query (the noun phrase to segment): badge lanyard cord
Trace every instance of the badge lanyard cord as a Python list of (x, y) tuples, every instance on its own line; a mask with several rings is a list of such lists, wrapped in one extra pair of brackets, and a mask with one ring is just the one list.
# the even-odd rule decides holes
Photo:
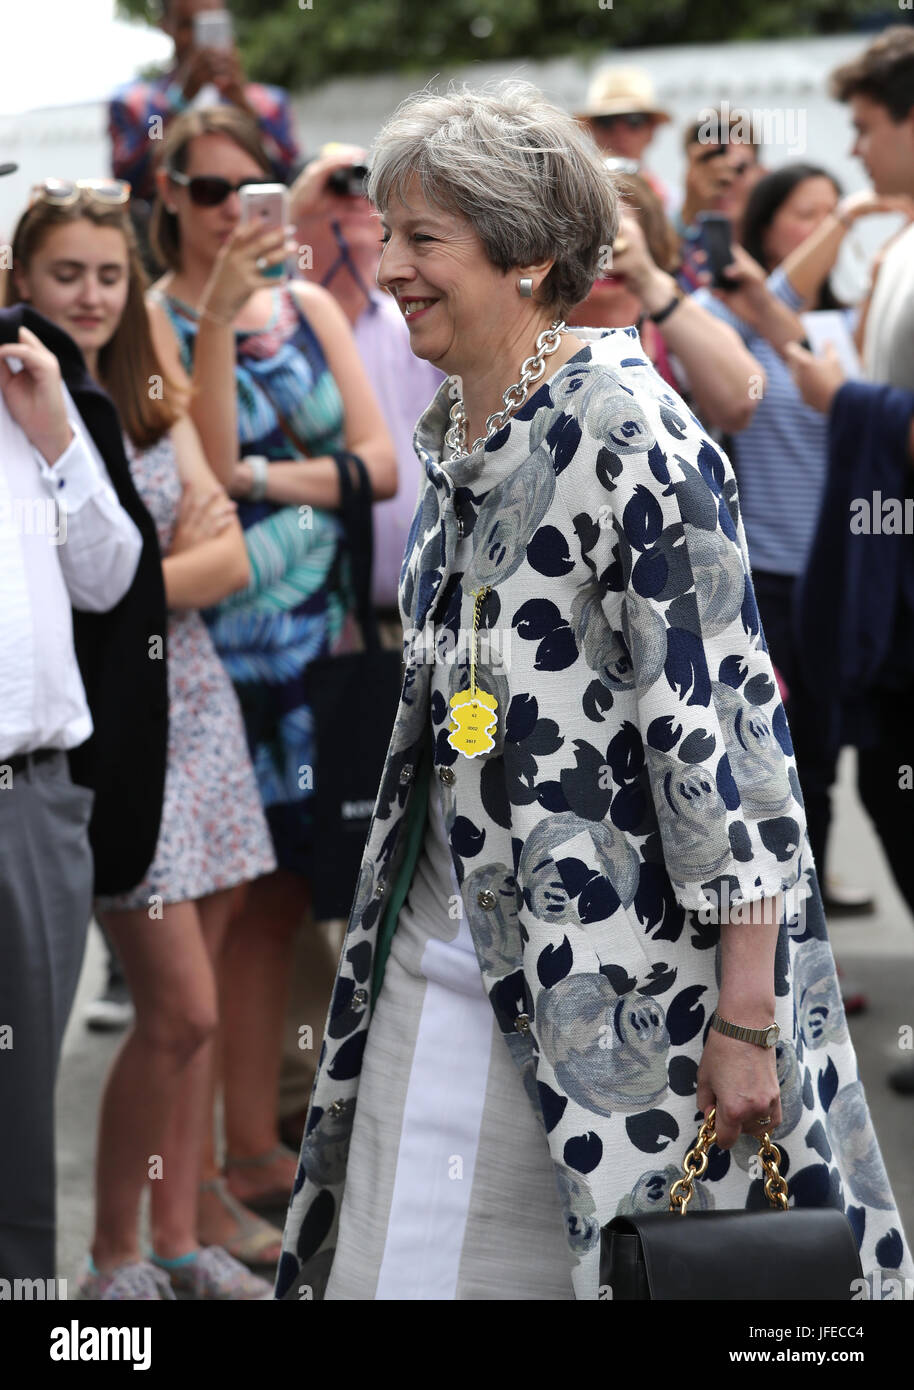
[(340, 222), (336, 219), (332, 219), (330, 225), (337, 244), (339, 254), (329, 269), (322, 278), (321, 283), (324, 288), (328, 288), (331, 281), (340, 269), (346, 268), (370, 305), (372, 302), (371, 291), (366, 285), (354, 260), (348, 243), (343, 233)]

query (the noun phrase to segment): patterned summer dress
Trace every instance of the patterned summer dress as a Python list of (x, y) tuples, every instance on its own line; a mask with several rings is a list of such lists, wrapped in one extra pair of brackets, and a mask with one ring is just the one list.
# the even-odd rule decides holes
[[(126, 894), (96, 899), (101, 910), (123, 910), (149, 907), (153, 895), (166, 904), (195, 899), (249, 881), (275, 869), (275, 860), (247, 748), (238, 702), (200, 613), (194, 609), (169, 610), (167, 628), (169, 708), (168, 750), (161, 826), (154, 860), (143, 882)], [(167, 556), (174, 536), (182, 489), (171, 436), (167, 433), (151, 448), (139, 452), (125, 436), (125, 446), (137, 491), (156, 522), (160, 549)]]
[[(251, 563), (250, 586), (204, 614), (216, 646), (238, 693), (259, 788), (280, 867), (305, 875), (309, 874), (314, 750), (305, 672), (311, 661), (330, 652), (340, 636), (352, 601), (348, 559), (342, 544), (342, 526), (335, 513), (317, 508), (239, 500), (238, 509)], [(236, 378), (241, 455), (261, 455), (276, 461), (331, 454), (344, 449), (342, 402), (319, 341), (287, 285), (276, 289), (270, 322), (261, 330), (236, 331)], [(191, 373), (197, 329), (196, 312), (176, 298), (158, 294), (180, 341), (184, 368)]]

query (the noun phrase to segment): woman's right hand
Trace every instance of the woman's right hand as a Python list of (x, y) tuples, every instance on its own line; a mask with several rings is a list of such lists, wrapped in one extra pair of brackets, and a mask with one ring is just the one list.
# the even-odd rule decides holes
[(914, 199), (907, 195), (890, 195), (880, 194), (869, 188), (844, 197), (839, 202), (834, 211), (835, 217), (847, 226), (864, 217), (882, 213), (902, 213), (906, 220), (902, 230), (914, 219)]
[(170, 555), (186, 551), (203, 542), (218, 536), (230, 523), (237, 511), (237, 504), (220, 488), (207, 493), (202, 493), (190, 485), (185, 485), (180, 503), (176, 525), (169, 550)]
[(297, 249), (295, 242), (289, 239), (285, 229), (263, 229), (256, 221), (248, 224), (238, 224), (220, 250), (203, 293), (199, 307), (228, 322), (233, 322), (252, 294), (272, 283), (264, 277), (263, 270), (280, 264)]

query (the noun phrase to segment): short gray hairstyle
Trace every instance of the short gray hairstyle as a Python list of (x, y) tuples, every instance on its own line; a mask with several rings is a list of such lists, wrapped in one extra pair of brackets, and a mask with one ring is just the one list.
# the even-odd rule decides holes
[(588, 295), (598, 271), (602, 255), (613, 242), (618, 228), (618, 203), (611, 176), (589, 134), (531, 83), (509, 79), (474, 88), (451, 84), (446, 93), (420, 91), (403, 100), (382, 128), (372, 146), (367, 194), (383, 216), (393, 196), (401, 198), (411, 177), (416, 175), (427, 202), (464, 217), (472, 224), (492, 264), (504, 271), (554, 258), (555, 262), (539, 289), (536, 298), (561, 318)]

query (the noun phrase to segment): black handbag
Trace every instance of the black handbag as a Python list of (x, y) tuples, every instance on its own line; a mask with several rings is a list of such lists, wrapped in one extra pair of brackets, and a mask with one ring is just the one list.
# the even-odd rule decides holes
[(601, 1229), (600, 1296), (620, 1300), (695, 1300), (850, 1301), (854, 1295), (853, 1281), (863, 1277), (856, 1240), (844, 1212), (832, 1207), (787, 1210), (787, 1185), (779, 1171), (780, 1153), (766, 1132), (758, 1150), (765, 1175), (764, 1190), (772, 1209), (757, 1211), (733, 1210), (693, 1212), (685, 1221), (670, 1213), (685, 1215), (695, 1178), (702, 1176), (708, 1167), (707, 1151), (715, 1138), (712, 1108), (683, 1164), (684, 1175), (671, 1185), (669, 1211), (617, 1216)]
[[(356, 611), (365, 650), (317, 658), (309, 665), (306, 678), (307, 696), (313, 719), (314, 749), (311, 872), (312, 914), (315, 920), (348, 918), (398, 705), (402, 682), (402, 660), (400, 652), (382, 648), (371, 600), (373, 549), (372, 496), (370, 480), (363, 461), (356, 455), (344, 452), (335, 456), (340, 473), (341, 514), (350, 561), (356, 601)], [(356, 469), (356, 487), (351, 480), (349, 463)]]

